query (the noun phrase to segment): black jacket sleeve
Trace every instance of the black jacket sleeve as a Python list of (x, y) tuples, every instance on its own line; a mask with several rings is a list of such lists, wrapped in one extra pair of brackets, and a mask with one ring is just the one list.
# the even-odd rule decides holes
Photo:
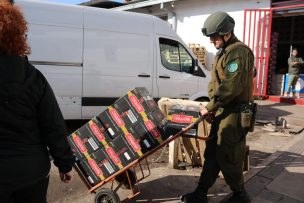
[(42, 138), (48, 148), (51, 155), (53, 157), (55, 166), (58, 167), (59, 171), (65, 173), (71, 171), (73, 163), (75, 162), (75, 158), (67, 141), (67, 132), (64, 120), (58, 104), (52, 89), (43, 75), (39, 71), (38, 75), (41, 77), (42, 89), (41, 89), (43, 93), (40, 102), (39, 102), (37, 111), (40, 129)]

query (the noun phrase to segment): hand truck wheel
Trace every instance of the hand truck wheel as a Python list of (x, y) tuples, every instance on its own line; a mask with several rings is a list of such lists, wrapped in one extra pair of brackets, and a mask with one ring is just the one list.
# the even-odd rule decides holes
[(95, 196), (95, 203), (120, 203), (120, 200), (118, 195), (117, 194), (117, 193), (110, 189), (102, 188), (97, 192), (97, 194)]
[[(118, 183), (122, 183), (125, 188), (127, 189), (131, 189), (131, 186), (133, 187), (135, 185), (136, 181), (136, 176), (134, 172), (132, 170), (128, 169), (125, 174), (123, 173), (115, 177), (115, 179)], [(126, 173), (127, 173), (129, 174), (130, 182), (130, 183), (129, 183), (127, 175)], [(131, 185), (129, 184), (131, 183)]]

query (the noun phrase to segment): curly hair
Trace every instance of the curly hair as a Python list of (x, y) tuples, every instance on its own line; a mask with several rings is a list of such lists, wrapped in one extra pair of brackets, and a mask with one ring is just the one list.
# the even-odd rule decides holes
[(22, 13), (19, 8), (7, 2), (1, 2), (0, 5), (0, 54), (13, 54), (23, 56), (30, 54), (30, 48), (26, 40), (27, 24), (24, 18)]

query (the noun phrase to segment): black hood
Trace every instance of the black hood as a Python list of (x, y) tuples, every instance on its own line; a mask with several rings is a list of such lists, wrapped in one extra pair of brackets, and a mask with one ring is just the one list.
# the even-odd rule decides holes
[(33, 74), (34, 70), (34, 69), (28, 62), (25, 58), (15, 55), (0, 55), (0, 101), (7, 101), (15, 99), (19, 96), (18, 95), (22, 94), (27, 87), (33, 82), (33, 79), (35, 74)]

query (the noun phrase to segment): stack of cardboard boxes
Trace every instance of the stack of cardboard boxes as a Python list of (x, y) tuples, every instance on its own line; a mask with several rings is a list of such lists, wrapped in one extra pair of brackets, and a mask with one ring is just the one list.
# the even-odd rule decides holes
[(170, 136), (165, 132), (166, 120), (163, 114), (159, 109), (153, 98), (149, 94), (145, 88), (136, 88), (118, 100), (99, 115), (91, 120), (67, 138), (78, 160), (77, 163), (80, 168), (92, 186), (97, 184), (112, 175), (157, 146)]

